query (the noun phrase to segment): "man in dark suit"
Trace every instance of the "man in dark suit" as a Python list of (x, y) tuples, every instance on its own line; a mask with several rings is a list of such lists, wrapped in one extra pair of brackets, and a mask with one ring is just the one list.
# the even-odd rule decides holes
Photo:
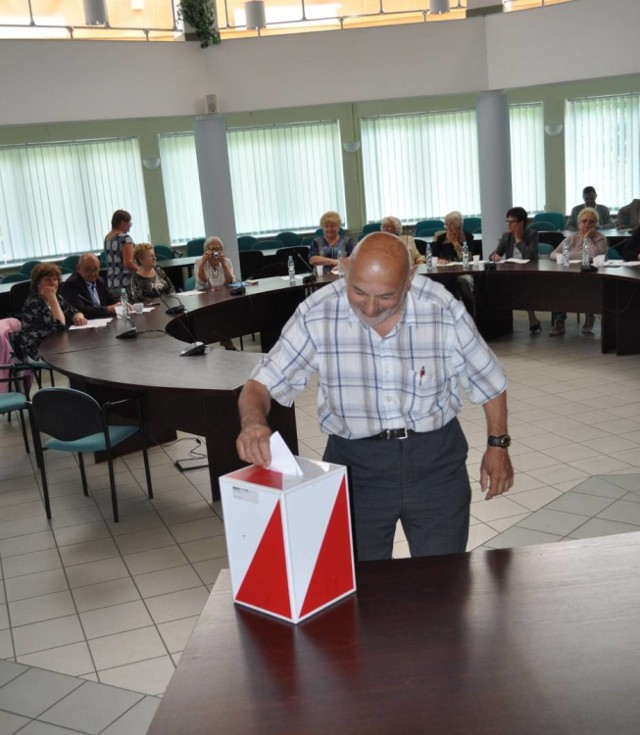
[(92, 319), (108, 317), (115, 315), (115, 308), (118, 302), (114, 297), (110, 296), (105, 281), (99, 276), (100, 266), (99, 258), (90, 253), (86, 253), (81, 256), (76, 267), (76, 273), (72, 274), (63, 284), (61, 288), (61, 293), (64, 299), (73, 307), (84, 314), (87, 319)]

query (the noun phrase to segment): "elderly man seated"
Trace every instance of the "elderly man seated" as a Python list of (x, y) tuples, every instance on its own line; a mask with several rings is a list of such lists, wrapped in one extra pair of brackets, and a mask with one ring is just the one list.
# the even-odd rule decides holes
[(75, 272), (61, 285), (61, 294), (69, 305), (89, 319), (101, 318), (112, 316), (118, 303), (117, 299), (110, 295), (105, 281), (99, 276), (100, 266), (99, 258), (90, 253), (86, 253), (80, 256)]

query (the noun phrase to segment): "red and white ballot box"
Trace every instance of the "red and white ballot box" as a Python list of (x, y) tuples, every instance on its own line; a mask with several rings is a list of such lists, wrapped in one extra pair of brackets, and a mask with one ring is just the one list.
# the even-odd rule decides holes
[(346, 467), (297, 457), (303, 476), (286, 475), (253, 465), (230, 473), (219, 478), (234, 602), (295, 623), (300, 622), (356, 590)]

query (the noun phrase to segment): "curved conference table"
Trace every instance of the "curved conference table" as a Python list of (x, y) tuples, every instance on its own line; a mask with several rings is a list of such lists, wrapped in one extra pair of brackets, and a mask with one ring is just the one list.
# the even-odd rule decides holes
[[(138, 393), (144, 394), (145, 417), (151, 439), (162, 442), (180, 430), (206, 437), (213, 498), (218, 498), (217, 477), (242, 465), (234, 447), (239, 428), (237, 396), (260, 357), (257, 353), (226, 351), (217, 345), (204, 355), (184, 357), (179, 354), (194, 337), (206, 343), (259, 332), (263, 352), (271, 348), (285, 323), (310, 289), (301, 284), (291, 288), (285, 278), (262, 279), (258, 285), (248, 286), (246, 296), (231, 296), (226, 287), (203, 293), (179, 296), (189, 311), (174, 318), (165, 314), (166, 306), (175, 305), (174, 297), (165, 297), (167, 303), (156, 306), (153, 312), (131, 316), (139, 332), (137, 339), (117, 339), (130, 325), (123, 319), (115, 319), (105, 328), (68, 331), (47, 339), (42, 346), (42, 354), (55, 369), (69, 376), (72, 385), (95, 396), (99, 400), (112, 400)], [(596, 273), (582, 273), (578, 264), (565, 269), (550, 260), (523, 264), (499, 263), (496, 270), (467, 269), (474, 278), (475, 318), (481, 333), (488, 340), (513, 331), (512, 309), (562, 310), (602, 314), (602, 350), (624, 355), (640, 353), (640, 269), (631, 267), (602, 268)], [(284, 408), (273, 402), (270, 420), (272, 427), (279, 430), (292, 451), (298, 452), (294, 408)], [(464, 272), (461, 266), (434, 269), (430, 276), (446, 283)], [(318, 287), (335, 280), (329, 275), (318, 279)]]

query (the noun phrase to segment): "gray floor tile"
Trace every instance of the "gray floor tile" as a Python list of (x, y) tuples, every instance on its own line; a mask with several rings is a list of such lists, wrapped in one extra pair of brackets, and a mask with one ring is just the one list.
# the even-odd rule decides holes
[(142, 735), (146, 733), (156, 712), (161, 700), (158, 698), (146, 695), (143, 699), (100, 734), (103, 735)]
[(0, 659), (0, 688), (27, 670), (27, 667), (20, 664)]
[(0, 710), (0, 735), (12, 735), (18, 731), (22, 727), (29, 722), (29, 719), (12, 713)]
[(545, 506), (545, 510), (552, 510), (578, 514), (586, 516), (590, 518), (603, 510), (616, 501), (614, 499), (582, 493), (578, 493), (570, 491), (562, 495)]
[(30, 723), (22, 730), (21, 729), (19, 735), (79, 735), (79, 731), (72, 730), (35, 720)]
[(56, 725), (81, 731), (90, 735), (96, 735), (112, 723), (142, 699), (142, 695), (135, 693), (86, 681), (78, 688), (42, 715), (39, 719)]
[(609, 506), (600, 513), (596, 517), (619, 522), (633, 524), (640, 527), (640, 504), (623, 500), (619, 500)]
[(60, 674), (35, 668), (31, 668), (20, 676), (7, 684), (0, 689), (0, 709), (28, 717), (34, 718), (62, 699), (82, 684), (81, 680)]

